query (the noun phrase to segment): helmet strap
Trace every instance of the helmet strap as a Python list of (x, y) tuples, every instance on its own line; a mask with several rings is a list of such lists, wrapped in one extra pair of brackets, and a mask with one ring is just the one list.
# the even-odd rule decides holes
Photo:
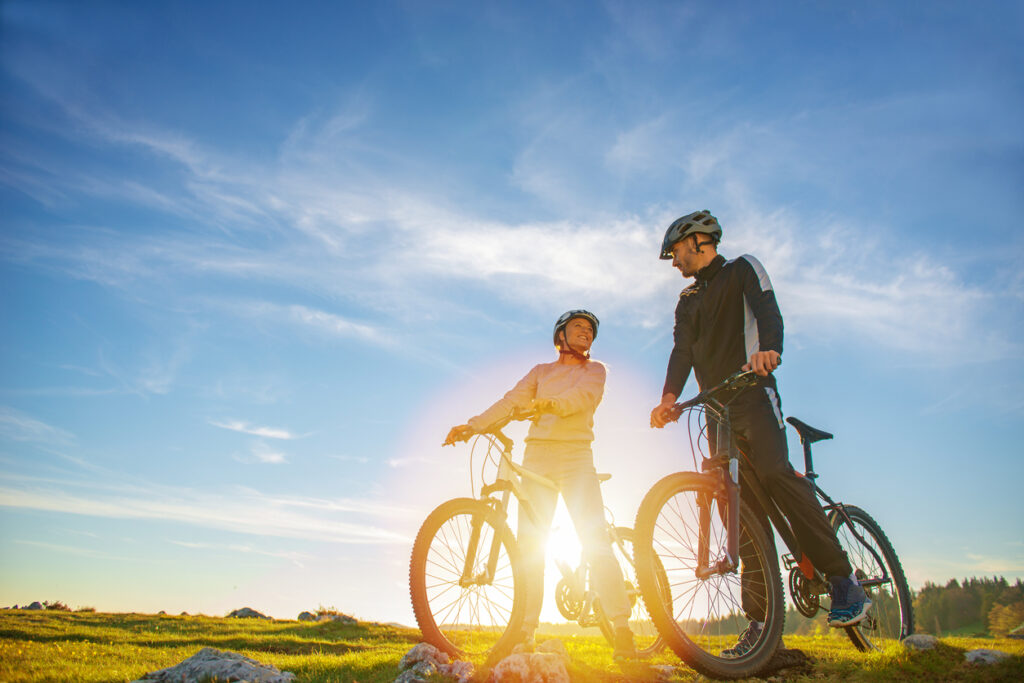
[(565, 328), (560, 329), (561, 341), (562, 342), (558, 347), (560, 356), (565, 355), (571, 356), (584, 361), (589, 361), (589, 352), (585, 354), (580, 352), (573, 348), (565, 333)]

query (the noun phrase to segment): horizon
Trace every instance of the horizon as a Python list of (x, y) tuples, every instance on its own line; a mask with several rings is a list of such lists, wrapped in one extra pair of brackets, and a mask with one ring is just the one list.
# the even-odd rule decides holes
[[(562, 311), (586, 307), (602, 320), (593, 356), (608, 365), (608, 386), (595, 418), (597, 468), (614, 474), (603, 490), (617, 523), (630, 525), (643, 493), (665, 474), (688, 466), (685, 429), (650, 430), (648, 412), (660, 400), (677, 294), (688, 282), (657, 256), (665, 229), (677, 216), (708, 208), (724, 226), (721, 254), (757, 256), (771, 278), (786, 325), (785, 363), (777, 372), (783, 411), (837, 437), (814, 445), (815, 466), (829, 495), (867, 510), (890, 537), (912, 587), (971, 575), (1024, 579), (1022, 422), (1024, 374), (1024, 239), (1015, 227), (1024, 205), (1023, 7), (958, 3), (932, 6), (687, 3), (478, 3), (431, 7), (390, 0), (370, 5), (26, 2), (1, 3), (0, 280), (3, 284), (0, 383), (0, 605), (47, 599), (109, 611), (226, 613), (243, 605), (282, 619), (325, 605), (364, 620), (413, 624), (407, 576), (412, 540), (427, 513), (448, 498), (470, 495), (469, 448), (440, 448), (447, 429), (486, 409), (535, 364), (552, 360), (551, 328)], [(802, 470), (799, 440), (789, 430), (791, 462)], [(543, 620), (556, 616), (548, 583)], [(572, 541), (561, 517), (559, 546)]]

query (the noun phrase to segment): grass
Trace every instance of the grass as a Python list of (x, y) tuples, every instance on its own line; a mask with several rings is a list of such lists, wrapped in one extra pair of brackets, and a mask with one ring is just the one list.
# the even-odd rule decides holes
[[(334, 622), (311, 622), (158, 615), (5, 610), (0, 611), (0, 680), (6, 682), (77, 681), (95, 683), (134, 681), (149, 672), (175, 665), (206, 646), (233, 651), (295, 674), (298, 681), (313, 683), (392, 682), (396, 676), (399, 659), (420, 639), (418, 630), (370, 623), (347, 625)], [(1024, 681), (1024, 640), (955, 637), (943, 638), (938, 648), (931, 652), (912, 652), (897, 644), (880, 653), (860, 654), (842, 636), (785, 636), (786, 647), (801, 649), (815, 661), (810, 670), (782, 672), (771, 678), (780, 681)], [(657, 680), (647, 663), (678, 666), (672, 681), (703, 680), (668, 651), (624, 673), (612, 662), (611, 649), (595, 630), (592, 635), (560, 636), (571, 656), (570, 673), (574, 681), (616, 682)], [(987, 667), (966, 664), (963, 652), (978, 648), (999, 649), (1015, 655), (1008, 662)]]

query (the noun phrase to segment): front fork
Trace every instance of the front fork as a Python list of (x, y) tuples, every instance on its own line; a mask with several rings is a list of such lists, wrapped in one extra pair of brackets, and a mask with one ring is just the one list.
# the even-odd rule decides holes
[[(739, 527), (740, 509), (739, 454), (731, 434), (728, 407), (723, 405), (716, 429), (716, 450), (721, 451), (720, 444), (727, 444), (725, 458), (717, 454), (705, 463), (705, 470), (711, 469), (711, 476), (716, 477), (712, 492), (698, 494), (698, 520), (699, 528), (698, 565), (695, 571), (696, 577), (704, 581), (712, 576), (734, 572), (739, 565)], [(724, 521), (727, 533), (726, 555), (712, 564), (710, 556), (711, 542), (712, 506), (716, 499), (720, 501), (720, 510), (724, 501)]]
[[(459, 582), (460, 587), (465, 588), (474, 585), (488, 585), (494, 580), (500, 549), (500, 539), (496, 532), (493, 536), (488, 553), (487, 563), (479, 574), (473, 574), (477, 564), (476, 560), (486, 514), (475, 515), (471, 522), (471, 531), (466, 551), (463, 570)], [(510, 493), (507, 489), (502, 493), (501, 509), (507, 509)]]

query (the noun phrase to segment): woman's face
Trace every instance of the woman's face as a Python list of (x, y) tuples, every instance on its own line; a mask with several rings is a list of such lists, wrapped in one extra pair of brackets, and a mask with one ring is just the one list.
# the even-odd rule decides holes
[(574, 318), (568, 323), (564, 329), (565, 338), (570, 343), (573, 348), (584, 354), (590, 347), (593, 341), (594, 335), (593, 327), (589, 321), (584, 318)]

